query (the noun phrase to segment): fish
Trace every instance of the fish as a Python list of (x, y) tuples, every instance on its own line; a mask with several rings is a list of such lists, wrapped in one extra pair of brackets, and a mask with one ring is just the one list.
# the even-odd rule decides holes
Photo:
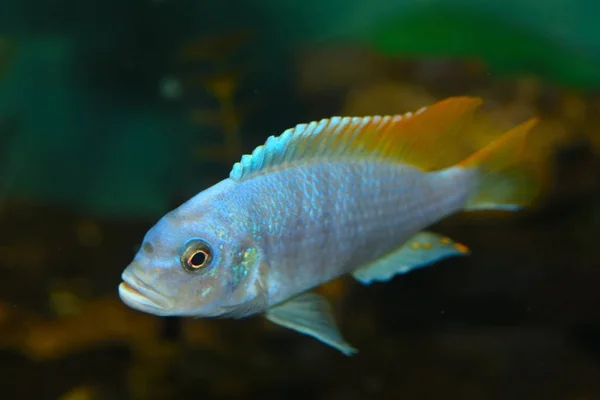
[(363, 285), (387, 282), (395, 277), (451, 257), (470, 255), (468, 247), (440, 234), (426, 230), (429, 226), (453, 214), (481, 210), (518, 211), (530, 205), (539, 195), (541, 184), (539, 160), (527, 150), (527, 140), (539, 120), (533, 117), (500, 134), (487, 145), (475, 151), (466, 144), (465, 132), (483, 101), (480, 97), (454, 96), (406, 114), (359, 117), (333, 117), (297, 125), (266, 141), (234, 164), (228, 177), (200, 192), (162, 217), (145, 235), (138, 252), (122, 274), (118, 292), (123, 303), (131, 308), (157, 316), (241, 318), (260, 315), (275, 324), (315, 338), (350, 357), (359, 351), (342, 336), (328, 300), (313, 291), (320, 285), (343, 276), (351, 276)]

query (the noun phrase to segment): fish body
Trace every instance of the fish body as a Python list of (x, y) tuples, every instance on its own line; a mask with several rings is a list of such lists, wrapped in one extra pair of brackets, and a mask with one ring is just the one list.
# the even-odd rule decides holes
[(270, 139), (234, 166), (229, 177), (197, 195), (166, 215), (147, 233), (140, 250), (124, 272), (119, 291), (122, 300), (131, 307), (157, 315), (244, 317), (262, 312), (272, 322), (312, 336), (349, 355), (356, 351), (339, 333), (326, 299), (309, 292), (312, 288), (349, 273), (364, 284), (389, 280), (394, 276), (451, 256), (469, 254), (465, 246), (423, 229), (447, 216), (463, 210), (488, 209), (516, 210), (529, 203), (537, 192), (537, 177), (520, 152), (524, 138), (536, 121), (532, 120), (518, 126), (475, 154), (467, 154), (456, 142), (463, 126), (480, 103), (477, 98), (460, 97), (447, 99), (417, 113), (390, 117), (334, 118), (298, 126)]
[(441, 172), (425, 173), (411, 166), (351, 161), (335, 163), (313, 163), (262, 175), (241, 184), (232, 186), (230, 196), (236, 202), (247, 201), (253, 205), (244, 212), (244, 217), (251, 224), (246, 229), (256, 232), (254, 238), (265, 262), (265, 282), (269, 307), (275, 305), (309, 289), (348, 273), (396, 249), (417, 232), (436, 221), (462, 208), (472, 190), (473, 171), (450, 168)]

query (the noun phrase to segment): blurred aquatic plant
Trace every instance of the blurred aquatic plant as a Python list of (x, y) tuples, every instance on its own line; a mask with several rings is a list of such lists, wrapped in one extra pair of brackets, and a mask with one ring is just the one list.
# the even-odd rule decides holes
[(16, 51), (16, 44), (15, 40), (7, 36), (0, 36), (0, 78), (2, 78), (8, 70), (11, 65), (13, 59)]
[(223, 142), (216, 145), (200, 145), (194, 152), (196, 157), (202, 160), (229, 163), (236, 161), (242, 152), (241, 128), (245, 117), (250, 107), (237, 105), (237, 98), (238, 90), (246, 73), (246, 68), (236, 66), (234, 59), (237, 52), (251, 41), (253, 37), (252, 32), (247, 30), (241, 30), (232, 33), (210, 37), (203, 36), (192, 40), (182, 47), (179, 57), (182, 63), (194, 65), (204, 64), (204, 68), (198, 68), (199, 72), (195, 72), (184, 80), (186, 87), (193, 90), (198, 89), (210, 95), (217, 103), (216, 109), (196, 108), (190, 115), (191, 124), (216, 127), (223, 137)]
[(239, 50), (241, 46), (248, 44), (253, 38), (253, 31), (249, 29), (240, 29), (228, 33), (212, 35), (203, 35), (190, 40), (181, 49), (179, 53), (179, 57), (182, 62), (196, 62), (201, 61), (208, 62), (217, 67), (229, 64), (232, 55)]
[(201, 109), (193, 111), (191, 115), (192, 124), (216, 126), (221, 131), (224, 140), (222, 144), (214, 145), (202, 145), (195, 152), (196, 157), (205, 160), (215, 161), (229, 163), (238, 158), (241, 153), (242, 144), (241, 139), (242, 111), (235, 105), (235, 95), (238, 83), (239, 76), (236, 72), (232, 72), (207, 78), (205, 84), (205, 89), (218, 101), (218, 106), (217, 110), (203, 110)]
[(385, 21), (381, 21), (364, 39), (384, 54), (417, 57), (429, 56), (433, 54), (440, 57), (459, 58), (478, 57), (491, 71), (504, 74), (517, 75), (527, 72), (535, 74), (549, 81), (578, 88), (585, 91), (600, 88), (600, 59), (592, 52), (585, 52), (576, 46), (568, 46), (541, 33), (536, 33), (525, 25), (520, 25), (500, 17), (449, 4), (440, 4), (435, 7), (425, 5), (393, 15)]
[(93, 400), (97, 398), (95, 394), (94, 388), (89, 386), (78, 386), (71, 389), (67, 392), (62, 395), (58, 400)]
[(297, 74), (296, 87), (298, 94), (303, 98), (327, 97), (327, 93), (334, 93), (340, 90), (345, 90), (350, 86), (363, 86), (384, 79), (390, 75), (392, 67), (388, 59), (381, 54), (361, 46), (349, 45), (337, 45), (335, 46), (326, 46), (310, 47), (299, 51), (294, 60)]
[[(134, 398), (149, 398), (148, 394), (166, 385), (161, 381), (167, 376), (173, 359), (179, 356), (178, 344), (164, 339), (161, 333), (162, 320), (127, 309), (115, 296), (111, 295), (85, 303), (75, 312), (50, 319), (43, 318), (34, 314), (24, 312), (8, 303), (0, 301), (0, 349), (14, 349), (26, 354), (30, 359), (40, 362), (58, 359), (73, 355), (86, 349), (113, 343), (123, 343), (133, 350), (133, 361), (129, 372), (130, 384), (130, 392)], [(199, 321), (189, 320), (184, 322), (183, 333), (187, 345), (203, 348), (210, 348), (215, 351), (225, 352), (224, 347), (214, 327)]]
[[(9, 206), (8, 200), (10, 193), (11, 185), (14, 181), (14, 177), (7, 173), (9, 163), (14, 154), (10, 152), (10, 148), (13, 141), (19, 132), (19, 124), (15, 118), (4, 117), (0, 117), (0, 221)], [(0, 259), (2, 253), (7, 249), (3, 246), (0, 246)]]

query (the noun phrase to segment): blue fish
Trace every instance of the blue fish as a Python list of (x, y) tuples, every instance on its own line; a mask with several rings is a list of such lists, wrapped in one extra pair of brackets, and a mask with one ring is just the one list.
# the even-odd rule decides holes
[(140, 249), (122, 275), (119, 294), (123, 302), (134, 309), (160, 316), (224, 317), (238, 318), (261, 314), (274, 323), (314, 337), (347, 355), (358, 351), (341, 336), (328, 301), (310, 290), (348, 273), (362, 283), (382, 282), (445, 258), (469, 254), (466, 246), (424, 229), (447, 216), (463, 211), (487, 209), (515, 211), (531, 203), (540, 191), (540, 170), (536, 161), (525, 149), (525, 141), (538, 119), (533, 118), (504, 133), (487, 146), (473, 153), (464, 144), (464, 133), (482, 100), (470, 97), (452, 97), (406, 115), (359, 117), (335, 117), (296, 126), (268, 140), (234, 165), (228, 178), (201, 192), (163, 217), (146, 234)]

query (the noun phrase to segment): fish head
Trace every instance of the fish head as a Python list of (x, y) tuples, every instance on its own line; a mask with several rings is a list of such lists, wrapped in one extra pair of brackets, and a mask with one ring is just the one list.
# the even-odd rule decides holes
[(119, 294), (122, 301), (131, 308), (159, 316), (185, 316), (208, 317), (219, 316), (255, 297), (257, 284), (260, 278), (261, 262), (260, 251), (240, 210), (201, 204), (193, 199), (163, 217), (146, 233), (140, 249), (122, 274), (122, 282), (119, 286)]

